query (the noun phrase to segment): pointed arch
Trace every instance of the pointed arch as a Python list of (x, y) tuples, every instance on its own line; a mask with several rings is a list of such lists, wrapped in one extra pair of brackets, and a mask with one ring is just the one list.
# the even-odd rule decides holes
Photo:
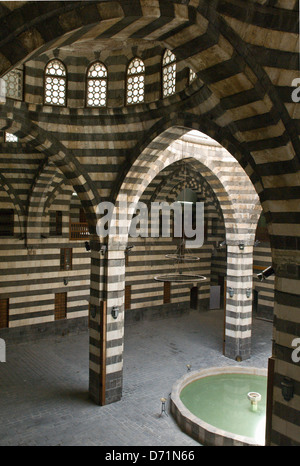
[(21, 114), (12, 106), (12, 110), (5, 119), (1, 120), (3, 130), (9, 128), (12, 133), (17, 133), (20, 142), (31, 144), (35, 149), (45, 154), (45, 158), (44, 162), (40, 168), (40, 174), (46, 166), (52, 162), (63, 174), (69, 184), (73, 186), (79, 197), (86, 212), (91, 234), (96, 232), (97, 215), (96, 212), (100, 199), (99, 193), (90, 176), (85, 169), (65, 146), (58, 141), (53, 135), (44, 130)]

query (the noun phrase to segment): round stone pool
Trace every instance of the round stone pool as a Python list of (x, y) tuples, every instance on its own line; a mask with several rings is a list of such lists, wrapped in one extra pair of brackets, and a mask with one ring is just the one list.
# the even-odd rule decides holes
[(188, 373), (174, 384), (171, 395), (171, 412), (181, 429), (204, 445), (265, 445), (266, 404), (267, 380), (267, 371), (263, 369), (240, 367), (218, 367)]

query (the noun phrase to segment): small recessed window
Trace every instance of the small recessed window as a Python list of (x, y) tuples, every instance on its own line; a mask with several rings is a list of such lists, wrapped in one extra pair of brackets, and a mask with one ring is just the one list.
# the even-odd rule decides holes
[(170, 303), (171, 301), (171, 283), (169, 282), (164, 282), (163, 297), (163, 303), (166, 304)]
[(176, 89), (176, 56), (171, 50), (167, 49), (163, 55), (162, 66), (162, 87), (163, 97), (167, 97), (175, 93)]
[(55, 294), (54, 311), (54, 319), (56, 320), (65, 319), (67, 316), (67, 294), (68, 293), (65, 292), (61, 293), (57, 293)]
[(72, 248), (62, 248), (60, 251), (60, 270), (71, 270), (72, 268)]
[(107, 103), (107, 70), (104, 64), (100, 62), (94, 62), (89, 68), (87, 72), (87, 86), (86, 88), (87, 92), (86, 99), (86, 103), (88, 107), (105, 107)]
[(44, 100), (45, 104), (49, 105), (58, 106), (66, 106), (66, 69), (64, 65), (60, 60), (54, 59), (49, 62), (45, 69)]
[(195, 80), (197, 76), (195, 72), (191, 69), (189, 69), (189, 84), (190, 84)]
[(5, 132), (5, 142), (18, 142), (18, 137), (11, 133)]
[(13, 236), (14, 234), (14, 213), (13, 209), (0, 209), (0, 236), (2, 237), (6, 237)]
[(23, 98), (23, 70), (21, 69), (15, 69), (8, 72), (5, 76), (4, 74), (3, 79), (5, 82), (5, 86), (6, 90), (5, 93), (6, 97), (17, 100), (22, 100)]
[(62, 211), (53, 211), (55, 212), (50, 212), (50, 236), (61, 236), (62, 234)]
[(128, 105), (141, 103), (144, 102), (145, 77), (145, 66), (143, 61), (139, 58), (134, 58), (130, 63), (127, 70), (127, 89), (126, 102)]
[(1, 298), (0, 301), (0, 329), (9, 327), (9, 298)]
[(125, 295), (124, 310), (130, 310), (131, 308), (131, 285), (125, 285)]

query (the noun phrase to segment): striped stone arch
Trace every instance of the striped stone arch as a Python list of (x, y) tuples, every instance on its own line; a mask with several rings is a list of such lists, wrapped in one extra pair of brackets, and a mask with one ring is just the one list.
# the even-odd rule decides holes
[[(192, 143), (188, 142), (188, 132), (183, 138), (185, 146), (185, 153), (191, 157), (190, 163), (194, 170), (200, 172), (213, 191), (220, 204), (223, 214), (226, 231), (227, 242), (243, 241), (246, 245), (254, 241), (255, 231), (261, 209), (259, 198), (250, 180), (237, 162), (227, 151), (222, 151), (220, 157), (216, 160), (209, 156), (204, 149), (194, 149)], [(179, 141), (171, 144), (168, 150), (178, 152), (182, 151)], [(237, 236), (233, 241), (232, 235)], [(247, 239), (242, 240), (246, 235)]]
[[(236, 161), (231, 161), (227, 173), (223, 171), (219, 161), (211, 159), (204, 154), (189, 151), (187, 141), (178, 140), (187, 130), (183, 128), (171, 128), (150, 143), (134, 163), (125, 177), (115, 203), (115, 218), (117, 227), (125, 224), (129, 227), (134, 207), (140, 200), (147, 187), (164, 169), (183, 159), (189, 159), (193, 169), (200, 172), (209, 183), (223, 207), (223, 214), (225, 223), (228, 248), (229, 263), (227, 273), (229, 286), (234, 286), (236, 290), (235, 298), (228, 300), (226, 339), (228, 343), (228, 349), (225, 354), (234, 359), (238, 357), (244, 359), (249, 357), (251, 342), (251, 324), (252, 302), (246, 300), (245, 288), (252, 287), (252, 249), (257, 221), (260, 213), (258, 197), (250, 181)], [(128, 241), (128, 234), (118, 234), (108, 236), (105, 272), (106, 278), (103, 284), (103, 296), (108, 309), (118, 305), (122, 310), (118, 322), (114, 322), (109, 312), (105, 315), (107, 325), (114, 330), (106, 333), (106, 375), (110, 374), (110, 382), (118, 380), (121, 376), (122, 371), (123, 345), (123, 333), (125, 269), (124, 251)], [(246, 212), (240, 208), (244, 200), (239, 201), (239, 209), (235, 208), (232, 194), (237, 179), (244, 184), (248, 183), (249, 188), (244, 199), (247, 211), (252, 205), (252, 210), (248, 224), (243, 223), (241, 232), (239, 223)], [(132, 208), (127, 218), (122, 215), (120, 207), (125, 200)], [(231, 185), (227, 178), (233, 166), (235, 168)], [(254, 232), (245, 239), (246, 231), (252, 224)], [(243, 251), (239, 246), (243, 240)], [(114, 363), (110, 365), (110, 356)], [(101, 363), (96, 370), (100, 371)], [(185, 151), (182, 150), (183, 143)]]
[[(240, 87), (245, 85), (245, 81), (250, 84), (268, 112), (274, 125), (281, 125), (290, 136), (297, 149), (299, 143), (292, 136), (296, 128), (291, 126), (288, 112), (275, 92), (270, 78), (263, 67), (264, 63), (258, 65), (254, 58), (254, 54), (249, 53), (249, 47), (241, 41), (243, 22), (236, 21), (243, 13), (243, 5), (233, 5), (229, 2), (226, 9), (221, 1), (213, 8), (207, 8), (206, 2), (197, 0), (191, 4), (183, 4), (178, 0), (155, 0), (151, 5), (145, 0), (136, 0), (130, 3), (121, 1), (90, 2), (86, 5), (73, 3), (46, 5), (42, 10), (35, 4), (31, 5), (31, 25), (29, 29), (26, 19), (22, 24), (23, 11), (26, 11), (27, 2), (23, 2), (21, 7), (11, 10), (3, 3), (2, 16), (10, 33), (9, 35), (4, 27), (0, 37), (1, 47), (0, 75), (4, 74), (14, 66), (49, 49), (84, 40), (85, 36), (101, 38), (117, 37), (124, 40), (130, 37), (142, 38), (148, 40), (160, 40), (175, 53), (176, 57), (187, 62), (197, 73), (205, 83), (209, 83), (214, 89), (215, 94), (221, 96), (221, 89), (211, 76), (217, 72), (221, 62), (226, 63), (222, 78), (235, 75), (235, 82), (232, 78), (230, 85)], [(266, 25), (272, 24), (275, 31), (298, 34), (295, 11), (281, 9), (280, 15), (271, 7), (265, 6), (264, 11), (264, 20)], [(262, 25), (257, 19), (260, 5), (254, 6), (247, 13), (247, 22), (252, 33)], [(209, 44), (214, 53), (203, 53), (203, 43)], [(180, 34), (170, 33), (178, 28), (184, 30), (184, 43)], [(71, 11), (79, 13), (73, 16), (72, 21), (67, 21)], [(295, 50), (295, 40), (293, 36), (290, 53)], [(14, 36), (15, 24), (19, 27)], [(9, 53), (13, 47), (15, 54)], [(189, 57), (192, 49), (194, 54)], [(296, 59), (291, 55), (290, 60)], [(132, 8), (136, 13), (132, 15)], [(81, 24), (84, 17), (84, 26)]]
[[(282, 162), (281, 173), (295, 173), (299, 170), (297, 129), (291, 116), (295, 110), (295, 105), (289, 104), (290, 114), (280, 97), (277, 82), (272, 73), (272, 65), (278, 62), (276, 52), (280, 53), (284, 62), (292, 70), (296, 70), (295, 64), (299, 54), (295, 52), (297, 35), (297, 7), (281, 9), (280, 14), (271, 7), (265, 6), (263, 10), (263, 22), (257, 20), (260, 6), (253, 5), (252, 9), (247, 13), (247, 24), (253, 35), (261, 26), (268, 27), (270, 23), (274, 29), (274, 39), (277, 45), (282, 37), (277, 31), (284, 35), (286, 40), (291, 39), (290, 46), (285, 50), (268, 51), (269, 59), (263, 44), (255, 45), (244, 44), (240, 36), (244, 37), (243, 28), (243, 21), (238, 22), (239, 15), (243, 15), (243, 5), (233, 5), (229, 2), (228, 7), (224, 9), (221, 2), (213, 9), (207, 8), (205, 2), (196, 1), (191, 5), (183, 5), (178, 1), (156, 1), (154, 7), (143, 0), (138, 0), (129, 6), (126, 2), (89, 2), (89, 5), (80, 6), (80, 17), (86, 17), (84, 29), (78, 17), (73, 23), (66, 21), (66, 17), (79, 6), (75, 4), (46, 6), (42, 13), (38, 8), (32, 7), (32, 16), (35, 22), (35, 27), (28, 31), (28, 25), (18, 19), (18, 32), (16, 36), (3, 32), (1, 65), (4, 74), (15, 64), (36, 56), (49, 49), (83, 40), (88, 32), (90, 38), (95, 35), (99, 38), (117, 37), (123, 40), (129, 36), (152, 40), (160, 40), (173, 50), (179, 58), (196, 70), (204, 85), (207, 101), (204, 106), (206, 110), (206, 121), (214, 119), (217, 113), (221, 132), (221, 144), (226, 148), (224, 133), (227, 132), (232, 145), (240, 144), (241, 150), (238, 160), (251, 178), (261, 196), (270, 223), (274, 215), (269, 205), (273, 198), (273, 192), (260, 178), (271, 171), (269, 161)], [(22, 17), (22, 11), (26, 9), (26, 1), (21, 7), (11, 11), (4, 4), (3, 15), (10, 30), (14, 30), (15, 16)], [(234, 107), (246, 105), (250, 102), (256, 102), (250, 107), (246, 117), (238, 119)], [(230, 89), (237, 95), (240, 89), (240, 100), (234, 104), (230, 97)], [(255, 61), (249, 49), (262, 54), (262, 58), (259, 63)], [(179, 34), (172, 35), (172, 29), (179, 26), (184, 32), (183, 37)], [(49, 27), (43, 27), (52, 17), (51, 40), (48, 34)], [(55, 18), (60, 18), (60, 27), (56, 28)], [(289, 77), (297, 77), (297, 71), (289, 73)], [(161, 132), (161, 122), (158, 122), (156, 132)], [(19, 53), (9, 54), (13, 46)], [(274, 140), (275, 148), (265, 142)], [(133, 6), (136, 14), (132, 18), (131, 11)], [(163, 37), (160, 28), (164, 27)], [(261, 163), (266, 157), (267, 163)], [(203, 43), (207, 44), (203, 51)], [(8, 52), (5, 56), (4, 47)]]
[(40, 239), (42, 234), (47, 236), (47, 229), (48, 225), (45, 224), (47, 210), (47, 206), (51, 204), (51, 199), (55, 194), (57, 187), (61, 185), (65, 180), (63, 175), (51, 161), (50, 163), (43, 164), (43, 168), (38, 173), (32, 185), (29, 200), (27, 222), (27, 241)]
[[(177, 198), (180, 193), (185, 189), (191, 189), (196, 195), (198, 201), (205, 201), (205, 216), (208, 223), (212, 215), (212, 208), (214, 212), (213, 216), (218, 218), (220, 222), (224, 223), (223, 213), (219, 202), (215, 194), (210, 186), (202, 176), (194, 170), (192, 170), (190, 166), (185, 174), (182, 170), (182, 166), (180, 166), (178, 170), (174, 169), (174, 171), (170, 172), (166, 169), (167, 173), (161, 182), (156, 187), (153, 191), (149, 193), (149, 188), (147, 188), (141, 198), (141, 202), (145, 202), (149, 207), (151, 202), (165, 202), (165, 201), (171, 205)], [(208, 247), (212, 251), (216, 245), (212, 240)], [(206, 284), (205, 289), (209, 288), (209, 284)], [(224, 240), (224, 235), (221, 236)], [(201, 286), (201, 293), (203, 289)]]
[[(187, 179), (187, 183), (181, 176), (174, 185), (169, 187), (169, 182), (164, 187), (164, 191), (166, 188), (168, 189), (167, 202), (172, 203), (184, 188), (188, 188), (196, 192), (197, 195), (209, 200), (213, 205), (220, 218), (223, 218), (223, 214), (218, 200), (215, 195), (215, 194), (209, 185), (203, 177), (196, 177), (196, 172), (189, 170), (189, 174)], [(161, 196), (163, 194), (161, 189), (159, 195)]]
[(131, 152), (130, 162), (126, 161), (115, 184), (114, 190), (112, 190), (111, 197), (112, 202), (114, 202), (119, 192), (126, 175), (137, 158), (140, 158), (141, 154), (147, 154), (147, 150), (154, 151), (162, 151), (167, 149), (173, 141), (175, 141), (192, 130), (196, 130), (201, 132), (212, 138), (231, 154), (236, 160), (250, 179), (255, 189), (260, 196), (262, 192), (262, 183), (259, 172), (257, 171), (250, 152), (245, 144), (241, 143), (232, 133), (230, 129), (214, 122), (214, 116), (210, 115), (209, 109), (212, 107), (214, 112), (222, 112), (218, 102), (213, 94), (209, 91), (202, 91), (200, 88), (200, 102), (197, 102), (199, 114), (193, 114), (194, 110), (190, 113), (187, 111), (181, 113), (174, 107), (174, 114), (171, 110), (167, 117), (160, 118), (147, 132), (143, 134), (143, 139), (138, 141), (137, 145)]
[(176, 197), (180, 192), (182, 190), (186, 187), (196, 192), (198, 196), (202, 196), (205, 198), (210, 198), (211, 202), (215, 205), (216, 210), (221, 212), (219, 203), (214, 193), (204, 178), (200, 177), (196, 178), (196, 173), (192, 177), (191, 171), (189, 171), (190, 177), (187, 182), (181, 178), (175, 186), (171, 189), (169, 193), (168, 202), (170, 202), (172, 198)]
[(25, 233), (26, 215), (26, 211), (22, 202), (15, 190), (4, 176), (0, 173), (0, 184), (3, 189), (6, 193), (10, 201), (13, 205), (18, 218), (18, 222), (20, 237), (21, 235), (22, 238)]
[[(251, 228), (253, 238), (242, 242), (247, 243), (254, 242), (255, 230), (261, 209), (258, 197), (249, 179), (242, 169), (228, 152), (227, 157), (227, 173), (220, 161), (211, 159), (199, 149), (198, 153), (189, 149), (191, 145), (186, 142), (178, 142), (181, 135), (187, 133), (187, 128), (169, 128), (151, 143), (141, 154), (139, 158), (132, 166), (125, 178), (116, 200), (116, 207), (122, 196), (127, 196), (128, 202), (131, 204), (139, 201), (142, 194), (151, 181), (164, 169), (179, 160), (191, 158), (190, 165), (205, 178), (212, 187), (223, 209), (224, 220), (227, 227), (227, 241), (231, 240), (230, 235), (240, 234), (240, 238), (234, 240), (237, 245)], [(114, 243), (127, 245), (127, 238), (116, 238)], [(239, 208), (235, 210), (233, 199), (239, 197)], [(237, 187), (242, 184), (245, 193), (237, 192)], [(249, 215), (249, 222), (244, 220), (246, 211)], [(241, 233), (239, 224), (242, 224)], [(228, 180), (230, 174), (231, 180)]]
[[(155, 201), (160, 202), (166, 200), (170, 205), (184, 188), (189, 188), (198, 194), (197, 195), (208, 199), (214, 206), (220, 217), (223, 218), (223, 214), (218, 199), (208, 183), (197, 171), (188, 164), (188, 158), (186, 162), (188, 166), (186, 174), (184, 172), (181, 164), (175, 169), (168, 171), (166, 168), (166, 174), (162, 179), (153, 192), (148, 196), (149, 198), (146, 202), (149, 204)], [(148, 189), (147, 188), (142, 196), (142, 199), (147, 196)]]
[[(299, 394), (299, 367), (291, 359), (291, 344), (293, 337), (299, 336), (299, 235), (299, 161), (300, 147), (298, 121), (298, 103), (291, 101), (293, 79), (299, 76), (298, 30), (299, 24), (299, 2), (266, 1), (248, 2), (247, 9), (243, 0), (233, 0), (210, 2), (206, 0), (193, 0), (186, 2), (179, 0), (121, 0), (116, 1), (62, 2), (31, 2), (29, 10), (28, 2), (2, 2), (0, 11), (1, 21), (5, 26), (0, 31), (0, 72), (1, 76), (18, 64), (37, 57), (42, 52), (89, 39), (143, 39), (160, 43), (174, 52), (177, 58), (195, 71), (203, 86), (196, 96), (190, 93), (190, 115), (182, 115), (189, 91), (183, 95), (174, 95), (165, 102), (169, 113), (167, 117), (163, 115), (163, 102), (142, 108), (154, 111), (153, 130), (147, 139), (142, 134), (125, 168), (128, 173), (133, 162), (155, 137), (181, 120), (182, 126), (199, 129), (209, 134), (232, 153), (249, 176), (260, 198), (268, 224), (276, 273), (274, 350), (275, 366), (272, 443), (299, 444), (299, 400), (295, 398), (292, 405), (287, 406), (281, 395), (280, 384), (285, 375), (292, 375), (296, 390)], [(92, 206), (97, 193), (76, 165), (76, 177), (65, 167), (65, 173), (84, 194), (82, 200)], [(58, 147), (52, 154), (58, 165), (65, 165), (67, 157)], [(40, 129), (35, 135), (39, 145), (47, 140)], [(114, 195), (115, 199), (124, 180), (121, 175)], [(96, 349), (93, 358), (98, 371), (98, 356)], [(95, 275), (100, 272), (96, 265), (95, 261)], [(109, 365), (114, 358), (110, 352)], [(31, 13), (28, 25), (28, 9)], [(140, 117), (137, 110), (134, 117)]]
[[(273, 84), (276, 80), (271, 69), (277, 53), (268, 51), (269, 60), (262, 42), (254, 45), (244, 44), (243, 21), (237, 21), (244, 12), (243, 5), (229, 2), (226, 8), (220, 1), (212, 8), (207, 8), (206, 2), (196, 1), (187, 5), (178, 0), (155, 0), (151, 5), (145, 0), (136, 0), (129, 4), (123, 1), (88, 2), (88, 5), (65, 2), (67, 5), (48, 3), (42, 11), (33, 4), (31, 10), (33, 26), (29, 30), (26, 21), (22, 24), (22, 16), (27, 6), (27, 1), (12, 11), (4, 4), (2, 14), (11, 33), (7, 34), (5, 28), (0, 36), (1, 48), (0, 74), (3, 74), (26, 59), (33, 59), (42, 52), (68, 44), (83, 41), (86, 36), (102, 39), (113, 37), (123, 40), (129, 38), (140, 38), (148, 40), (159, 40), (166, 46), (172, 49), (178, 58), (194, 69), (215, 99), (214, 112), (218, 107), (218, 117), (223, 127), (230, 124), (230, 130), (238, 141), (251, 149), (253, 138), (250, 133), (258, 130), (265, 138), (280, 137), (282, 144), (290, 154), (288, 164), (295, 169), (295, 163), (299, 168), (299, 161), (296, 155), (299, 151), (299, 141), (295, 136), (297, 129)], [(291, 8), (281, 9), (280, 14), (273, 7), (265, 6), (263, 10), (264, 23), (259, 22), (260, 5), (253, 4), (251, 10), (247, 11), (247, 24), (252, 36), (262, 25), (268, 27), (272, 24), (275, 43), (278, 44), (280, 36), (276, 34), (276, 30), (285, 35), (286, 42), (290, 38), (291, 45), (285, 50), (276, 50), (293, 70), (298, 70), (292, 65), (297, 60), (296, 43), (297, 28), (296, 13)], [(257, 108), (240, 122), (236, 118), (224, 89), (224, 83), (227, 79), (229, 88), (242, 91), (249, 90), (252, 102), (257, 102)], [(67, 19), (72, 11), (78, 13), (70, 23)], [(254, 57), (261, 52), (262, 58), (259, 64)], [(244, 164), (254, 164), (251, 156)], [(14, 36), (15, 24), (18, 24), (18, 30)], [(178, 28), (185, 33), (176, 33)], [(136, 13), (132, 17), (132, 7)], [(14, 54), (9, 53), (13, 47)]]
[(45, 162), (41, 167), (36, 180), (42, 175), (45, 166), (52, 164), (60, 170), (67, 181), (75, 189), (86, 212), (91, 234), (95, 234), (97, 221), (96, 209), (100, 201), (99, 194), (90, 177), (82, 166), (67, 148), (60, 143), (53, 135), (38, 126), (29, 120), (25, 121), (24, 115), (19, 114), (13, 103), (11, 106), (11, 111), (6, 118), (1, 120), (1, 130), (9, 130), (12, 134), (16, 134), (21, 142), (29, 144), (45, 155)]
[[(148, 207), (148, 211), (150, 211), (151, 202), (167, 202), (171, 204), (176, 201), (177, 197), (183, 189), (188, 188), (192, 190), (196, 195), (199, 201), (205, 199), (206, 207), (208, 206), (213, 207), (219, 219), (224, 223), (222, 210), (218, 200), (210, 186), (202, 176), (188, 164), (187, 159), (185, 163), (187, 166), (186, 172), (184, 169), (181, 162), (178, 162), (162, 171), (145, 190), (141, 197), (141, 202), (144, 202)], [(154, 186), (153, 182), (157, 182)]]
[[(48, 196), (44, 205), (44, 213), (47, 214), (52, 204), (55, 199), (55, 197), (63, 191), (63, 186), (66, 185), (66, 181), (64, 177), (63, 177), (61, 173), (57, 173), (57, 174), (54, 179), (52, 184), (51, 191)], [(72, 189), (71, 187), (70, 185), (70, 189)]]
[[(170, 167), (170, 169), (163, 172), (160, 175), (161, 180), (160, 180), (148, 201), (151, 202), (156, 199), (158, 195), (163, 196), (162, 190), (166, 190), (168, 193), (170, 189), (177, 189), (177, 184), (180, 185), (186, 181), (190, 188), (197, 190), (201, 190), (201, 186), (202, 178), (200, 181), (200, 174), (193, 170), (189, 165), (185, 173), (183, 169), (183, 164), (179, 162), (173, 167)], [(173, 186), (170, 188), (171, 184)], [(169, 177), (172, 176), (172, 178)]]

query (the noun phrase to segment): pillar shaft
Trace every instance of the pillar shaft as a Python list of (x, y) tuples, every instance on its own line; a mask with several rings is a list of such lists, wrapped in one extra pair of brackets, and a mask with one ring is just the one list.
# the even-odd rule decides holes
[(253, 268), (253, 246), (244, 246), (243, 250), (237, 245), (227, 245), (227, 272), (226, 295), (225, 337), (225, 356), (233, 359), (242, 360), (249, 358), (251, 353), (251, 336), (252, 314), (252, 290)]
[[(105, 405), (120, 400), (122, 393), (123, 345), (124, 311), (124, 289), (125, 265), (124, 250), (111, 250), (101, 251), (100, 244), (96, 242), (92, 243), (91, 264), (91, 281), (90, 314), (89, 325), (90, 329), (89, 364), (89, 392), (92, 399), (99, 405)], [(112, 317), (112, 307), (118, 307), (118, 314), (116, 318)]]
[[(275, 293), (273, 339), (273, 355), (274, 372), (271, 390), (272, 402), (272, 417), (269, 421), (269, 435), (270, 445), (300, 446), (300, 430), (299, 420), (300, 404), (300, 319), (299, 315), (300, 303), (300, 250), (280, 250), (273, 250), (273, 267), (275, 271)], [(292, 386), (291, 397), (285, 397), (284, 387), (286, 379)], [(282, 416), (282, 413), (288, 413), (288, 415)]]

